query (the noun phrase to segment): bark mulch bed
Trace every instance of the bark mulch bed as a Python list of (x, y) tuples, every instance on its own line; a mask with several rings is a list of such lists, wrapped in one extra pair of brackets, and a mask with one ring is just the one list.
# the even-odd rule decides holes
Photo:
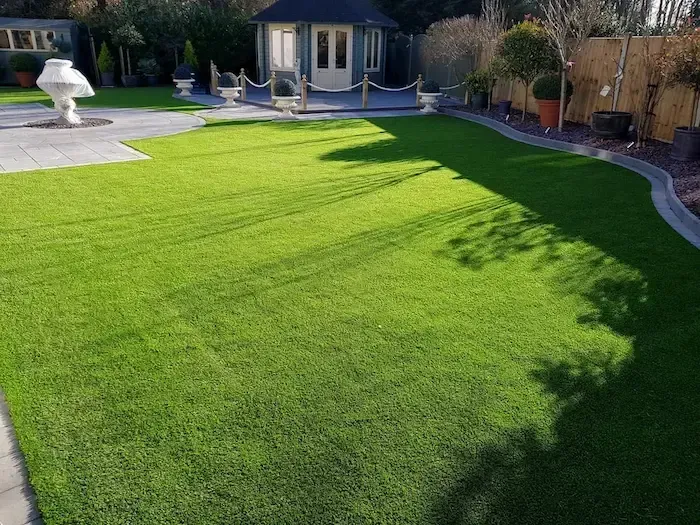
[[(624, 140), (612, 139), (605, 139), (594, 136), (589, 126), (571, 122), (566, 122), (564, 131), (560, 132), (554, 127), (548, 133), (539, 123), (539, 116), (532, 114), (527, 114), (524, 122), (521, 121), (521, 111), (512, 111), (507, 124), (519, 131), (533, 135), (607, 150), (637, 158), (661, 168), (668, 172), (673, 178), (675, 192), (687, 208), (700, 218), (700, 161), (686, 162), (678, 162), (670, 158), (671, 145), (653, 140), (648, 142), (646, 146), (638, 148), (633, 144), (634, 138), (631, 133), (629, 138)], [(499, 114), (496, 105), (490, 110), (475, 110), (467, 106), (449, 106), (453, 109), (486, 117), (502, 122), (506, 122), (505, 115)]]
[(30, 122), (25, 124), (26, 127), (45, 129), (75, 129), (96, 127), (108, 125), (114, 123), (110, 120), (97, 118), (83, 118), (81, 124), (70, 124), (57, 119), (53, 119)]

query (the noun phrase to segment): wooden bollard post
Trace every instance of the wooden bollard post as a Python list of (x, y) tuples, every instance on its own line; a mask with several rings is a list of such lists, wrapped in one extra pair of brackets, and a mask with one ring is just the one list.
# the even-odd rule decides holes
[(211, 59), (210, 62), (210, 74), (211, 94), (216, 94), (218, 86), (218, 68)]
[(307, 77), (304, 73), (301, 80), (301, 92), (302, 110), (306, 111), (308, 106), (308, 84)]
[[(276, 72), (272, 70), (271, 74), (270, 83), (270, 91), (271, 97), (274, 97), (276, 80)], [(273, 106), (274, 104), (274, 98), (273, 100)]]
[(416, 104), (419, 108), (420, 106), (420, 94), (422, 91), (423, 81), (422, 74), (418, 74), (417, 85)]
[(368, 107), (368, 100), (369, 82), (368, 75), (364, 74), (363, 80), (362, 91), (362, 105), (363, 109), (367, 109)]
[(246, 101), (247, 82), (245, 78), (245, 69), (241, 67), (240, 74), (240, 78), (241, 96), (241, 100)]

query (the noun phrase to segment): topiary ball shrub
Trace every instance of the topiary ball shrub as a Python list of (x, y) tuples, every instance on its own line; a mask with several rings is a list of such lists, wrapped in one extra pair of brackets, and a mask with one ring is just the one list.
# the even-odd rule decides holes
[(234, 88), (239, 87), (238, 77), (230, 72), (225, 72), (220, 76), (218, 84), (220, 88)]
[(173, 75), (174, 79), (179, 80), (188, 80), (192, 79), (192, 68), (189, 64), (183, 63), (177, 67)]
[(37, 59), (33, 56), (29, 54), (25, 53), (19, 53), (10, 57), (9, 64), (11, 69), (16, 72), (21, 73), (27, 72), (28, 73), (35, 73), (38, 67), (38, 63)]
[(421, 90), (422, 93), (440, 93), (440, 86), (436, 81), (432, 80), (426, 80), (423, 84)]
[[(536, 100), (560, 100), (561, 82), (561, 77), (557, 74), (553, 74), (551, 75), (546, 75), (539, 78), (533, 83), (533, 94)], [(567, 79), (567, 91), (566, 89), (567, 98), (572, 96), (573, 92), (573, 84)]]
[(274, 91), (274, 95), (280, 97), (291, 97), (296, 96), (296, 88), (295, 84), (291, 81), (287, 79), (280, 79), (276, 81)]

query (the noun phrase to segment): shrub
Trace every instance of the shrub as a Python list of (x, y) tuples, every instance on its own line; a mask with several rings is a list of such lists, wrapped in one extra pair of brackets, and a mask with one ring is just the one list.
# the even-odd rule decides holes
[(486, 69), (477, 69), (466, 75), (465, 82), (467, 89), (470, 93), (488, 93), (491, 88), (491, 75)]
[(290, 97), (296, 95), (296, 87), (294, 83), (290, 80), (286, 79), (278, 79), (275, 84), (274, 95), (280, 97)]
[(34, 56), (27, 53), (18, 53), (10, 57), (9, 64), (11, 69), (16, 72), (36, 72), (38, 67), (38, 61)]
[(504, 34), (499, 45), (498, 54), (505, 63), (505, 67), (512, 76), (520, 80), (528, 86), (534, 79), (543, 74), (555, 71), (558, 67), (558, 61), (551, 46), (547, 34), (540, 24), (534, 21), (525, 21), (514, 26)]
[(189, 39), (185, 41), (184, 54), (184, 62), (191, 65), (195, 71), (199, 66), (197, 55), (192, 44)]
[[(536, 100), (560, 100), (561, 82), (561, 77), (557, 74), (551, 74), (540, 77), (533, 83), (533, 94)], [(566, 92), (568, 98), (573, 94), (573, 84), (567, 79), (567, 88)]]
[(138, 65), (138, 69), (142, 74), (147, 75), (160, 75), (161, 69), (155, 58), (144, 58), (139, 60)]
[(101, 72), (106, 73), (110, 73), (114, 72), (115, 63), (113, 58), (107, 46), (106, 42), (102, 42), (98, 59), (98, 67)]
[(668, 57), (671, 69), (670, 79), (672, 84), (686, 86), (694, 91), (694, 96), (690, 111), (690, 129), (695, 129), (694, 124), (694, 117), (696, 113), (698, 105), (700, 105), (700, 28), (696, 29), (691, 27), (687, 27), (682, 30), (681, 34), (674, 44)]
[(185, 63), (178, 66), (175, 70), (173, 75), (174, 79), (191, 79), (193, 71), (191, 65)]
[(424, 82), (421, 89), (421, 92), (426, 93), (440, 93), (440, 86), (436, 81), (429, 79)]
[(230, 72), (225, 72), (220, 76), (218, 86), (224, 88), (234, 88), (239, 87), (238, 77)]

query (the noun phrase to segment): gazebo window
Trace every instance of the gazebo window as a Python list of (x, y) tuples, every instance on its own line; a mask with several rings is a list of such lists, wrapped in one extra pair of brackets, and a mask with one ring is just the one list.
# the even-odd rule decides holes
[(365, 33), (364, 52), (365, 50), (365, 71), (379, 71), (380, 67), (379, 63), (381, 40), (381, 32), (377, 29), (367, 29)]
[(0, 50), (13, 51), (51, 51), (51, 41), (54, 37), (54, 31), (30, 30), (0, 29)]
[(295, 64), (295, 56), (296, 38), (294, 26), (288, 26), (270, 25), (270, 41), (271, 61), (272, 69), (279, 70), (294, 70)]

